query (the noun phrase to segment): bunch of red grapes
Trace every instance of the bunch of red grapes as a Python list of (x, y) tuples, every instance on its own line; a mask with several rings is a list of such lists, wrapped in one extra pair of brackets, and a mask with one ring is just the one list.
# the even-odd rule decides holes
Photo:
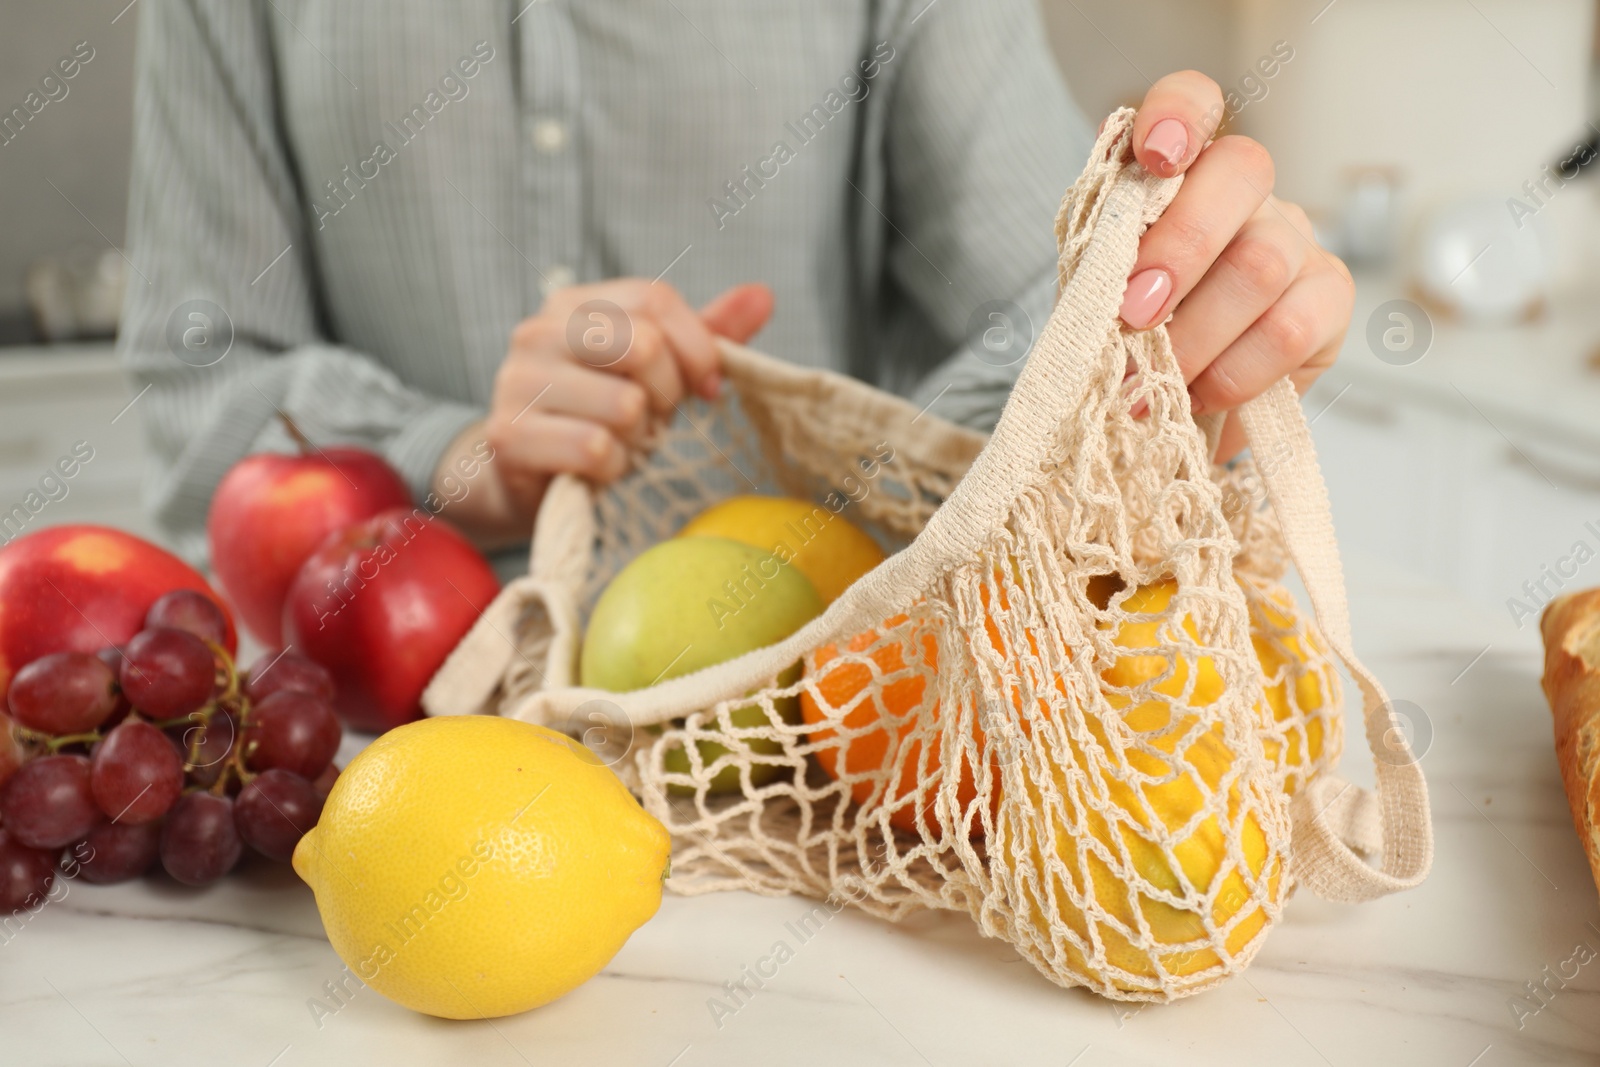
[(286, 863), (302, 835), (315, 825), (338, 770), (332, 763), (343, 734), (333, 708), (334, 683), (322, 666), (289, 652), (266, 655), (242, 679), (224, 645), (226, 622), (217, 604), (199, 592), (179, 589), (158, 599), (147, 613), (143, 630), (120, 648), (50, 654), (19, 669), (6, 696), (20, 762), (7, 778), (0, 769), (0, 917), (43, 902), (59, 870), (99, 885), (137, 878), (159, 862), (172, 877), (191, 886), (209, 885), (235, 867), (246, 845), (265, 856)]

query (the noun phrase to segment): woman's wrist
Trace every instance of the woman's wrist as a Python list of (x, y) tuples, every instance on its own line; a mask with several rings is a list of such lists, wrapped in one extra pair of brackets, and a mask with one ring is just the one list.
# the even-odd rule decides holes
[(497, 454), (487, 440), (484, 420), (478, 420), (462, 431), (441, 454), (431, 482), (432, 493), (441, 504), (438, 511), (481, 549), (491, 550), (521, 543), (529, 539), (542, 490), (529, 499), (530, 493), (514, 494), (508, 490), (496, 466)]

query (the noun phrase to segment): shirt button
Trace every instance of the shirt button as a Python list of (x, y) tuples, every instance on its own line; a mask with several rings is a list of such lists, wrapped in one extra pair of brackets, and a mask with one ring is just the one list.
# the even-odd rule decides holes
[(567, 126), (564, 122), (549, 117), (534, 122), (532, 136), (535, 147), (542, 152), (552, 154), (561, 152), (566, 145), (568, 136)]
[(543, 273), (542, 286), (544, 294), (548, 296), (553, 291), (572, 285), (575, 280), (575, 275), (571, 268), (558, 264), (545, 268)]

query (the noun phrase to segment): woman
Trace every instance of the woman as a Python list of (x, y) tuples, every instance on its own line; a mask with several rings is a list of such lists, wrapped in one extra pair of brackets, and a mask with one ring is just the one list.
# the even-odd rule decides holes
[[(240, 455), (287, 444), (275, 414), (287, 411), (318, 440), (360, 442), (386, 455), (419, 496), (449, 496), (447, 516), (488, 548), (525, 540), (547, 481), (560, 471), (613, 480), (647, 420), (720, 385), (713, 336), (749, 340), (790, 361), (853, 373), (964, 424), (991, 426), (1055, 294), (1051, 217), (1092, 141), (1050, 58), (1033, 0), (841, 0), (731, 4), (721, 0), (473, 0), (440, 6), (417, 0), (147, 0), (141, 7), (130, 240), (135, 268), (120, 342), (139, 383), (156, 468), (151, 504), (167, 532), (195, 554), (212, 488)], [(1352, 303), (1348, 272), (1315, 242), (1303, 211), (1273, 198), (1270, 156), (1244, 137), (1210, 138), (1224, 109), (1217, 85), (1190, 71), (1152, 85), (1133, 133), (1137, 158), (1160, 175), (1188, 174), (1177, 200), (1144, 238), (1122, 308), (1136, 329), (1167, 320), (1198, 411), (1229, 410), (1287, 374), (1303, 388), (1336, 357)], [(1224, 455), (1243, 443), (1230, 425)]]

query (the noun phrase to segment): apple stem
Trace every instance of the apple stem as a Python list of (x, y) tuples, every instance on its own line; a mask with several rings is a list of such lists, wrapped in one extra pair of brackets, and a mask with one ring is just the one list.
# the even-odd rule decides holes
[(310, 440), (287, 413), (279, 410), (278, 415), (287, 432), (296, 443), (302, 454), (308, 454), (317, 450)]

